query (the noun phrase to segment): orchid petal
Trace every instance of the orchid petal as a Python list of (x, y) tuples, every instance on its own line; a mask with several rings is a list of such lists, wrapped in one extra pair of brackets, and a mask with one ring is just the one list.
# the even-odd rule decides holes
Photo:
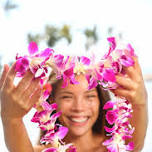
[(108, 146), (107, 147), (108, 151), (111, 152), (119, 152), (119, 148), (118, 150), (119, 147), (115, 144), (113, 144)]
[(58, 139), (63, 139), (65, 137), (68, 132), (68, 128), (66, 127), (60, 127), (58, 131), (57, 132), (57, 136), (60, 138)]
[(112, 125), (115, 121), (117, 118), (118, 117), (116, 112), (112, 110), (108, 111), (106, 114), (106, 118), (108, 122), (108, 123)]
[(52, 147), (53, 148), (48, 148), (43, 150), (42, 152), (57, 152), (57, 149)]
[(127, 67), (134, 65), (134, 60), (130, 57), (124, 55), (122, 56), (121, 57), (120, 61), (122, 64), (123, 65)]
[(21, 75), (19, 76), (23, 76), (28, 68), (29, 68), (29, 61), (27, 57), (22, 57), (20, 58), (16, 61), (15, 70), (18, 74), (18, 76)]
[(127, 146), (126, 145), (126, 150), (131, 151), (134, 149), (134, 142), (129, 142)]
[(89, 84), (88, 89), (89, 90), (96, 87), (98, 85), (97, 81), (93, 76), (90, 80)]
[(115, 102), (113, 101), (107, 101), (104, 106), (103, 108), (104, 110), (108, 109), (113, 108), (113, 107), (115, 104)]
[(47, 48), (39, 54), (40, 57), (47, 58), (51, 56), (51, 54), (55, 51), (53, 49)]
[(123, 136), (122, 137), (123, 141), (124, 140), (132, 138), (132, 136), (130, 135), (125, 135)]
[(116, 79), (113, 69), (105, 69), (103, 73), (103, 77), (105, 81), (115, 82), (116, 80)]
[(110, 37), (106, 39), (110, 42), (112, 50), (114, 50), (116, 47), (116, 42), (115, 37)]
[(90, 65), (90, 61), (91, 63), (90, 59), (84, 56), (83, 55), (80, 59), (80, 62), (84, 64), (85, 65)]
[(42, 106), (44, 110), (51, 111), (58, 109), (57, 108), (57, 104), (56, 103), (50, 104), (48, 102), (44, 101), (45, 102), (42, 102), (41, 106)]
[(44, 72), (43, 69), (39, 68), (36, 72), (35, 74), (35, 78), (37, 78), (41, 76)]
[(63, 62), (64, 56), (59, 54), (54, 56), (55, 64), (59, 67), (63, 67)]
[(29, 54), (31, 55), (35, 54), (38, 50), (38, 46), (37, 46), (36, 42), (33, 41), (32, 43), (31, 41), (28, 47)]
[(63, 78), (62, 87), (63, 88), (67, 87), (68, 83), (68, 81), (67, 77), (63, 74)]
[(72, 75), (70, 78), (70, 83), (73, 84), (79, 84), (79, 82), (75, 79), (75, 75)]
[(64, 75), (67, 77), (69, 77), (73, 75), (74, 75), (73, 67), (70, 68), (64, 71)]
[(51, 116), (52, 121), (53, 120), (55, 119), (55, 120), (59, 117), (61, 117), (59, 116), (63, 113), (62, 112), (58, 112), (54, 114)]
[(106, 146), (112, 143), (113, 139), (113, 137), (111, 137), (111, 138), (104, 141), (103, 144), (105, 146)]
[(114, 125), (112, 128), (106, 127), (108, 126), (104, 126), (105, 131), (108, 132), (113, 132), (114, 131), (116, 127)]
[(129, 50), (129, 55), (132, 56), (136, 56), (134, 52), (134, 50), (132, 46), (130, 45), (132, 44), (128, 44), (127, 47), (128, 52)]

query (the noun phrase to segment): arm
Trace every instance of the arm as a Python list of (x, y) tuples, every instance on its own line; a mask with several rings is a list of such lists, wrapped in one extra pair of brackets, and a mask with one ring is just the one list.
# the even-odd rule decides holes
[(144, 83), (141, 70), (138, 61), (136, 57), (134, 59), (135, 63), (133, 67), (124, 68), (126, 74), (125, 76), (119, 75), (115, 78), (117, 78), (117, 83), (121, 86), (112, 92), (116, 95), (120, 97), (124, 97), (130, 102), (131, 102), (133, 110), (132, 117), (130, 121), (132, 126), (135, 127), (135, 130), (133, 134), (133, 138), (130, 139), (130, 141), (133, 141), (135, 145), (134, 152), (138, 152), (142, 150), (144, 143), (144, 141), (146, 134), (148, 120), (147, 101), (147, 94)]
[(3, 124), (4, 133), (5, 141), (7, 147), (10, 152), (19, 152), (17, 151), (26, 152), (34, 152), (32, 145), (27, 133), (26, 129), (22, 120), (22, 119), (18, 120), (2, 120)]
[(15, 63), (10, 69), (6, 64), (0, 80), (0, 90), (1, 110), (1, 114), (4, 132), (5, 142), (7, 147), (10, 152), (34, 152), (34, 150), (29, 138), (25, 127), (23, 122), (23, 118), (30, 110), (39, 98), (41, 93), (41, 90), (39, 84), (39, 79), (33, 80), (32, 81), (33, 77), (32, 73), (28, 72), (26, 73), (24, 77), (17, 86), (14, 86), (13, 82), (16, 74), (14, 69), (15, 67)]
[(132, 127), (133, 125), (135, 128), (135, 132), (133, 134), (133, 138), (129, 140), (134, 141), (135, 145), (135, 149), (134, 152), (138, 152), (141, 151), (144, 145), (144, 140), (146, 135), (147, 127), (148, 120), (147, 111), (148, 110), (147, 107), (147, 102), (146, 104), (140, 105), (133, 105), (133, 114), (132, 114), (133, 116), (131, 120)]

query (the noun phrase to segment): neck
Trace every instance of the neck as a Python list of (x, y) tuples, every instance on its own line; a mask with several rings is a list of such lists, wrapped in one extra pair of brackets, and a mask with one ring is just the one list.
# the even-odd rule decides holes
[(89, 132), (81, 136), (74, 136), (69, 133), (65, 138), (64, 141), (67, 143), (73, 143), (74, 145), (75, 147), (76, 145), (77, 151), (88, 151), (91, 146), (92, 149), (95, 145), (94, 142), (95, 144), (94, 139), (95, 141), (94, 135), (92, 131)]

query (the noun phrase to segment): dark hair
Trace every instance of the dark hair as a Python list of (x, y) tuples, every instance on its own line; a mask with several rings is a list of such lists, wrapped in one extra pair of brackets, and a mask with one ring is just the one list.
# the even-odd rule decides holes
[[(99, 110), (99, 114), (97, 119), (92, 129), (95, 134), (106, 134), (106, 132), (104, 130), (104, 125), (105, 125), (109, 126), (108, 125), (106, 121), (105, 116), (106, 111), (104, 110), (103, 109), (104, 104), (108, 101), (110, 100), (110, 96), (108, 91), (106, 91), (99, 85), (96, 87), (98, 95), (100, 101)], [(51, 74), (50, 76), (50, 80), (53, 80), (51, 81), (50, 82), (52, 86), (52, 91), (47, 101), (48, 102), (51, 104), (50, 101), (54, 101), (53, 100), (55, 96), (55, 94), (58, 84), (62, 81), (60, 80), (51, 79), (54, 77), (54, 74)], [(45, 133), (46, 132), (42, 131), (40, 133), (40, 140), (41, 138)], [(58, 119), (57, 122), (58, 123), (60, 123)]]

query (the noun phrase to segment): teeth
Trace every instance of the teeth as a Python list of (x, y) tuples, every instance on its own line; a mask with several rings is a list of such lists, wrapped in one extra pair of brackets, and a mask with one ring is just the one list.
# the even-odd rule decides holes
[(80, 118), (82, 119), (78, 118), (71, 118), (71, 120), (75, 122), (79, 122), (79, 123), (87, 121), (88, 118)]

